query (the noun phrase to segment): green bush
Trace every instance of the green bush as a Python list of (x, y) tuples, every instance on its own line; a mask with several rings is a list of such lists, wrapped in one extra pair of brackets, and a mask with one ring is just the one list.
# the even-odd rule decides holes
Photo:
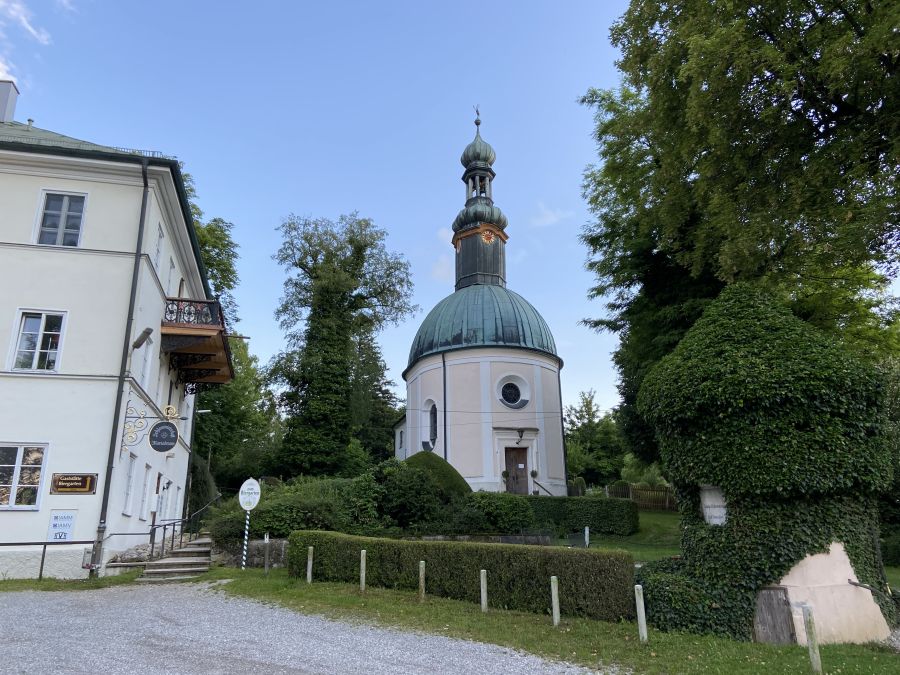
[[(254, 538), (260, 538), (267, 532), (274, 537), (285, 537), (298, 528), (312, 528), (361, 533), (377, 532), (383, 520), (378, 516), (378, 501), (381, 489), (369, 473), (353, 479), (330, 478), (314, 479), (299, 479), (282, 486), (263, 486), (260, 504), (252, 511), (250, 535)], [(235, 498), (212, 510), (205, 522), (215, 543), (226, 550), (236, 551), (242, 543), (245, 515)]]
[(487, 533), (516, 534), (532, 529), (535, 523), (534, 514), (527, 501), (527, 497), (508, 493), (484, 492), (479, 491), (471, 494), (467, 497), (467, 503), (472, 507), (483, 513)]
[(472, 492), (471, 487), (457, 470), (448, 462), (434, 452), (422, 451), (414, 454), (405, 460), (406, 464), (422, 470), (430, 474), (448, 500), (454, 497), (463, 496)]
[(639, 527), (639, 516), (636, 504), (630, 500), (609, 498), (598, 496), (574, 497), (529, 496), (525, 498), (532, 510), (536, 526), (540, 528), (553, 529), (559, 536), (582, 530), (587, 525), (592, 533), (628, 536), (637, 532)]
[(401, 528), (416, 526), (436, 520), (444, 504), (442, 492), (437, 483), (430, 473), (407, 463), (389, 459), (375, 468), (375, 479), (382, 487), (381, 499), (378, 505), (379, 513), (390, 518)]
[(327, 532), (299, 531), (291, 534), (288, 547), (287, 565), (290, 576), (305, 576), (308, 546), (314, 546), (313, 579), (320, 581), (355, 583), (359, 578), (360, 549), (367, 550), (367, 583), (373, 586), (412, 590), (418, 588), (418, 562), (426, 560), (426, 590), (429, 594), (477, 603), (480, 597), (479, 570), (487, 570), (489, 599), (492, 607), (547, 613), (550, 607), (550, 576), (558, 576), (561, 613), (610, 621), (633, 618), (633, 559), (625, 551), (599, 551), (532, 546), (398, 540), (352, 536)]

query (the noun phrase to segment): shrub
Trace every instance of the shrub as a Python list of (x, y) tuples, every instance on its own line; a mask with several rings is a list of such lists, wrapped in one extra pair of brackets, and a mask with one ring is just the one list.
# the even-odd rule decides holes
[(422, 451), (414, 454), (405, 460), (406, 464), (422, 470), (430, 474), (445, 496), (448, 501), (454, 497), (463, 496), (472, 492), (471, 487), (457, 470), (448, 462), (433, 452)]
[(636, 504), (628, 499), (607, 498), (599, 496), (573, 497), (530, 496), (526, 498), (533, 512), (537, 526), (550, 528), (560, 535), (583, 530), (587, 525), (592, 533), (628, 536), (637, 532), (639, 527), (639, 516)]
[(468, 504), (482, 513), (487, 527), (486, 533), (516, 534), (533, 528), (535, 521), (533, 512), (528, 503), (526, 497), (508, 493), (484, 492), (479, 491), (469, 495), (467, 499)]
[(429, 473), (411, 465), (393, 459), (381, 463), (375, 470), (375, 480), (383, 487), (379, 504), (379, 513), (392, 519), (398, 527), (405, 528), (431, 522), (437, 518), (443, 504), (439, 487), (433, 478)]
[(477, 603), (480, 597), (479, 570), (487, 569), (489, 598), (492, 606), (534, 612), (548, 612), (550, 605), (550, 575), (559, 577), (560, 608), (562, 613), (610, 621), (633, 618), (633, 559), (625, 551), (601, 551), (515, 545), (395, 540), (344, 535), (330, 532), (298, 531), (290, 535), (287, 562), (289, 574), (296, 577), (305, 575), (308, 545), (314, 547), (313, 578), (321, 581), (353, 583), (359, 580), (360, 549), (367, 550), (367, 582), (373, 586), (410, 590), (418, 588), (418, 561), (426, 560), (426, 589), (429, 594)]

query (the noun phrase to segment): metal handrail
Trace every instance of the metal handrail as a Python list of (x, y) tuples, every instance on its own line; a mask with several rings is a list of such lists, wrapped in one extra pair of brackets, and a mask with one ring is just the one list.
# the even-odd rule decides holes
[[(188, 522), (194, 524), (198, 516), (221, 498), (221, 493), (217, 493), (215, 497), (202, 507), (186, 518), (178, 519), (169, 519), (169, 522), (157, 524), (151, 526), (150, 533), (150, 559), (154, 557), (155, 549), (156, 532), (161, 526), (162, 530), (160, 557), (165, 554), (166, 534), (166, 530), (170, 525), (172, 529), (170, 550), (174, 549), (175, 543), (176, 526), (181, 524), (179, 540), (179, 547), (183, 546), (184, 540), (184, 523)], [(189, 534), (189, 543), (191, 539)]]
[(79, 540), (61, 540), (57, 541), (31, 542), (0, 542), (0, 546), (42, 546), (41, 560), (40, 564), (38, 580), (42, 580), (47, 546), (60, 545), (82, 545), (89, 544), (93, 545), (95, 542), (92, 540), (83, 541)]

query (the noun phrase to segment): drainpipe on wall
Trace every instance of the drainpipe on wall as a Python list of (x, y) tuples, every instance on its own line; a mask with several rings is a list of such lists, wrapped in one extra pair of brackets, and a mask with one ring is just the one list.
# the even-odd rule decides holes
[(118, 389), (114, 408), (103, 494), (96, 538), (93, 550), (90, 576), (96, 577), (102, 558), (102, 550), (105, 533), (112, 474), (114, 466), (115, 454), (118, 444), (122, 402), (124, 391), (133, 324), (145, 224), (149, 189), (148, 184), (148, 162), (146, 158), (141, 163), (143, 188), (136, 246), (134, 257), (130, 296), (118, 380)]
[(558, 381), (558, 387), (560, 411), (560, 416), (561, 438), (563, 454), (563, 484), (566, 491), (566, 495), (568, 495), (567, 462), (567, 452), (565, 436), (564, 423), (563, 406), (561, 390), (561, 375), (559, 370), (557, 371)]
[(448, 460), (448, 449), (447, 444), (448, 440), (447, 421), (447, 386), (445, 353), (441, 352), (442, 360), (443, 382), (443, 407), (444, 455), (445, 462)]

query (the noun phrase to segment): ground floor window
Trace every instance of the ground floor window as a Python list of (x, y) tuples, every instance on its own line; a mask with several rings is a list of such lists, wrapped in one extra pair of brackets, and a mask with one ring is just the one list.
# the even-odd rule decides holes
[(11, 508), (34, 509), (37, 505), (46, 454), (46, 446), (22, 444), (24, 445), (0, 444), (0, 509)]

